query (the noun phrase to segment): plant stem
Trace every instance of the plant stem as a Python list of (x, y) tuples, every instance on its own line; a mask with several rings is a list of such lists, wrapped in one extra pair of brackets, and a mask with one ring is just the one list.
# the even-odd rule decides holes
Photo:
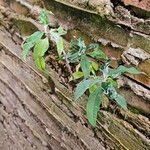
[(74, 77), (72, 75), (73, 73), (70, 66), (69, 62), (67, 58), (66, 53), (67, 52), (63, 51), (63, 54), (65, 58), (66, 64), (66, 66), (71, 76)]

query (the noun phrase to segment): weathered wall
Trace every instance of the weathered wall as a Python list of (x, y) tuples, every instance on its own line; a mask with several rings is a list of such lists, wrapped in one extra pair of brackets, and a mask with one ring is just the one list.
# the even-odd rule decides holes
[[(127, 98), (129, 104), (134, 107), (147, 114), (150, 114), (150, 103), (149, 99), (150, 91), (150, 78), (149, 74), (150, 72), (149, 68), (150, 60), (150, 25), (149, 18), (145, 13), (149, 14), (149, 9), (144, 9), (142, 4), (140, 11), (144, 11), (144, 13), (139, 15), (139, 10), (135, 9), (135, 3), (132, 5), (132, 3), (128, 1), (122, 2), (111, 1), (107, 0), (99, 1), (96, 0), (92, 1), (86, 0), (82, 1), (76, 0), (72, 1), (66, 0), (45, 0), (41, 1), (29, 0), (32, 4), (36, 4), (47, 7), (47, 9), (51, 10), (55, 14), (55, 18), (53, 17), (51, 18), (51, 22), (54, 26), (56, 23), (61, 24), (64, 28), (68, 30), (68, 35), (65, 39), (70, 40), (74, 36), (78, 37), (83, 36), (87, 42), (91, 42), (95, 41), (101, 43), (105, 52), (111, 57), (115, 58), (117, 60), (112, 62), (112, 66), (116, 67), (115, 66), (121, 61), (128, 65), (133, 65), (138, 67), (144, 73), (140, 75), (131, 76), (127, 75), (128, 79), (123, 80), (124, 84), (122, 85), (127, 85), (129, 90), (134, 92), (130, 95), (131, 99), (128, 99), (128, 93), (123, 95)], [(38, 10), (35, 6), (32, 10), (24, 1), (19, 0), (19, 2), (28, 7), (32, 15)], [(12, 8), (16, 9), (15, 6), (11, 2)], [(123, 92), (127, 90), (122, 88)], [(131, 6), (125, 6), (130, 4)], [(136, 84), (132, 84), (133, 81)], [(22, 13), (27, 13), (26, 11)], [(140, 98), (136, 96), (137, 94)]]
[[(0, 22), (1, 26), (0, 31), (0, 43), (1, 47), (0, 54), (0, 112), (1, 110), (0, 122), (2, 127), (0, 132), (3, 136), (1, 137), (0, 149), (10, 149), (11, 146), (15, 149), (46, 149), (91, 149), (95, 150), (100, 149), (121, 149), (142, 150), (150, 148), (150, 123), (148, 118), (150, 111), (150, 79), (149, 70), (150, 58), (149, 54), (150, 50), (149, 23), (149, 9), (147, 5), (142, 7), (136, 3), (132, 4), (131, 1), (125, 1), (125, 6), (122, 1), (111, 3), (107, 0), (100, 1), (92, 0), (73, 1), (65, 0), (27, 0), (29, 1), (21, 0), (8, 1), (2, 0), (0, 3)], [(74, 103), (71, 94), (67, 88), (60, 84), (58, 75), (50, 69), (52, 79), (55, 82), (57, 95), (50, 95), (46, 89), (50, 86), (44, 83), (45, 79), (34, 67), (31, 57), (24, 63), (20, 58), (21, 51), (20, 46), (23, 37), (38, 29), (42, 30), (42, 27), (34, 20), (40, 9), (39, 7), (33, 7), (33, 3), (41, 7), (44, 4), (47, 9), (52, 10), (55, 16), (50, 16), (52, 25), (60, 24), (69, 31), (65, 39), (69, 41), (74, 36), (78, 37), (83, 36), (87, 43), (94, 41), (99, 42), (102, 46), (105, 52), (111, 57), (117, 58), (117, 61), (112, 61), (112, 66), (116, 66), (121, 59), (124, 63), (135, 65), (145, 72), (145, 75), (135, 76), (126, 75), (119, 80), (122, 85), (120, 91), (126, 98), (131, 107), (131, 111), (126, 112), (120, 111), (116, 115), (102, 109), (99, 117), (96, 130), (92, 130), (87, 124), (84, 114), (84, 99), (79, 103)], [(144, 13), (139, 12), (139, 7)], [(26, 16), (20, 16), (21, 13)]]

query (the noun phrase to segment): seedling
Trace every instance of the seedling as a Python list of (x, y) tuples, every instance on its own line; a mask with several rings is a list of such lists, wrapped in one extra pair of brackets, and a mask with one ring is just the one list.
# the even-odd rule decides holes
[[(86, 47), (84, 42), (81, 38), (77, 40), (76, 40), (71, 43), (71, 50), (69, 54), (68, 53), (68, 57), (71, 63), (78, 63), (78, 65), (76, 65), (81, 67), (81, 71), (77, 71), (73, 73), (74, 79), (77, 79), (82, 78), (81, 82), (77, 84), (77, 86), (75, 90), (75, 100), (77, 100), (88, 90), (90, 94), (89, 95), (87, 104), (86, 108), (86, 112), (89, 123), (94, 127), (96, 126), (97, 114), (99, 110), (99, 108), (101, 104), (103, 95), (107, 96), (108, 99), (115, 102), (122, 108), (126, 110), (127, 108), (127, 104), (125, 98), (119, 94), (118, 93), (116, 89), (117, 89), (117, 84), (116, 79), (120, 76), (125, 73), (135, 74), (139, 74), (140, 73), (137, 69), (133, 67), (129, 68), (123, 66), (119, 66), (119, 67), (114, 69), (110, 69), (109, 66), (110, 62), (108, 58), (104, 53), (99, 47), (99, 46), (95, 44), (91, 44), (87, 46)], [(104, 61), (103, 65), (99, 67), (98, 64), (95, 70), (95, 65), (93, 66), (94, 59), (93, 61), (90, 60), (88, 56), (89, 56), (96, 59), (97, 60), (99, 59)], [(93, 49), (93, 51), (89, 53), (88, 50)]]
[[(71, 80), (80, 78), (84, 76), (86, 79), (90, 74), (95, 75), (95, 73), (98, 69), (99, 65), (98, 64), (94, 59), (99, 60), (108, 59), (104, 52), (100, 50), (100, 48), (98, 44), (88, 44), (90, 45), (86, 46), (82, 38), (80, 38), (76, 40), (72, 40), (70, 44), (70, 51), (67, 55), (68, 61), (71, 63), (76, 63), (78, 64), (76, 68), (76, 72), (73, 73), (73, 78), (69, 79)], [(89, 55), (91, 58), (93, 59), (89, 59)], [(81, 67), (81, 71), (79, 70)], [(92, 52), (90, 51), (93, 50)]]
[[(78, 100), (87, 90), (89, 94), (86, 108), (86, 112), (89, 123), (94, 127), (96, 126), (97, 114), (99, 110), (102, 100), (103, 95), (107, 96), (109, 100), (115, 102), (122, 108), (126, 110), (127, 109), (127, 105), (126, 101), (123, 96), (119, 95), (117, 91), (117, 84), (116, 79), (124, 73), (137, 74), (141, 73), (137, 69), (133, 67), (129, 68), (122, 66), (118, 66), (120, 67), (114, 69), (110, 69), (109, 64), (110, 66), (110, 60), (101, 49), (98, 44), (90, 44), (86, 46), (82, 37), (76, 40), (72, 40), (70, 44), (70, 51), (66, 54), (64, 50), (64, 43), (62, 35), (66, 34), (66, 31), (61, 27), (53, 29), (48, 28), (49, 25), (48, 14), (46, 10), (42, 10), (42, 11), (39, 17), (39, 21), (44, 27), (44, 32), (38, 31), (34, 33), (25, 40), (22, 45), (23, 51), (22, 56), (25, 60), (28, 55), (30, 50), (33, 49), (33, 57), (35, 64), (39, 70), (46, 72), (45, 62), (44, 58), (45, 54), (49, 48), (50, 45), (49, 40), (53, 41), (56, 45), (56, 48), (59, 58), (64, 58), (68, 67), (68, 71), (70, 71), (71, 75), (70, 81), (73, 80), (78, 80), (76, 79), (82, 80), (77, 85), (75, 91), (75, 100)], [(70, 65), (71, 63), (76, 64), (76, 70), (73, 74)], [(103, 61), (103, 65), (100, 65), (99, 61)]]
[(49, 40), (51, 40), (56, 43), (56, 49), (59, 57), (61, 57), (62, 54), (64, 50), (63, 38), (61, 36), (65, 34), (67, 33), (65, 32), (61, 26), (59, 28), (53, 29), (48, 30), (49, 21), (48, 18), (48, 13), (46, 10), (42, 10), (39, 16), (39, 21), (44, 27), (44, 32), (38, 31), (34, 33), (28, 37), (26, 39), (23, 43), (22, 46), (23, 50), (22, 55), (23, 59), (25, 60), (28, 55), (30, 50), (33, 49), (33, 58), (36, 66), (39, 70), (43, 71), (47, 70), (45, 68), (45, 62), (44, 58), (45, 54), (47, 51), (50, 45)]

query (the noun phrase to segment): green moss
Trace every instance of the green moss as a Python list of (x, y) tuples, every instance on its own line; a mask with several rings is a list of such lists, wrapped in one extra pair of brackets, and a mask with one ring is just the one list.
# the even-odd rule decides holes
[(136, 114), (140, 114), (140, 111), (137, 109), (131, 106), (128, 106), (128, 108), (132, 113)]

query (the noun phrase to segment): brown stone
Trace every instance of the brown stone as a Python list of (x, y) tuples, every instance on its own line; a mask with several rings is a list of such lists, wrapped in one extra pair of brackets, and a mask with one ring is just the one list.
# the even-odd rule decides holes
[(150, 0), (123, 0), (123, 1), (125, 5), (129, 5), (137, 7), (143, 9), (147, 11), (150, 11)]

